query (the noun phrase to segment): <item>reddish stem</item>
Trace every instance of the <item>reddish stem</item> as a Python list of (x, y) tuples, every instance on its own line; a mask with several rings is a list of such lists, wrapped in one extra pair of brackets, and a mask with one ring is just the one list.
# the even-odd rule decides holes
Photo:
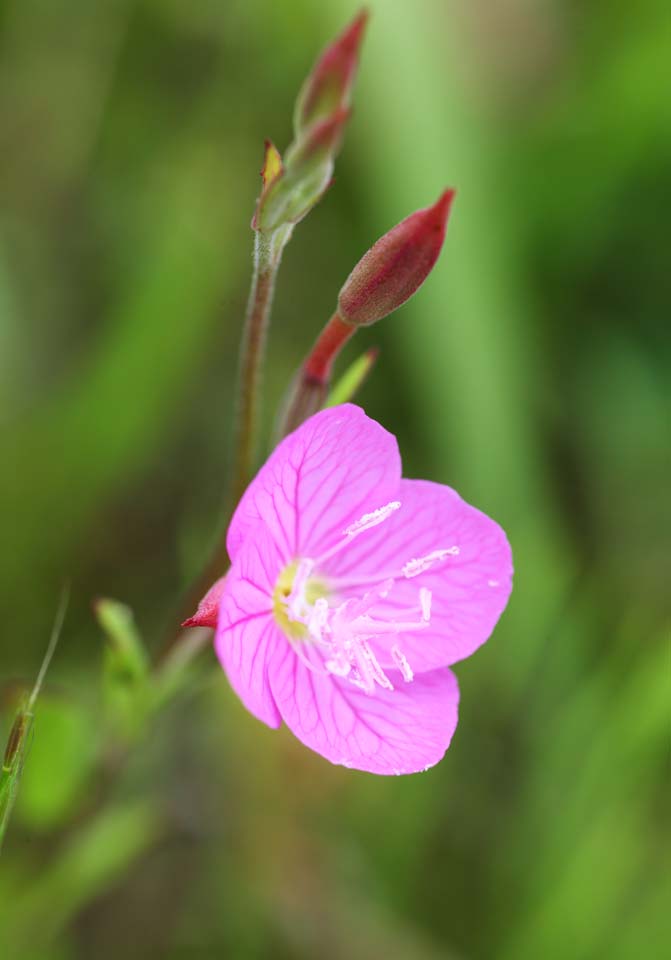
[(326, 325), (319, 336), (302, 368), (303, 377), (317, 383), (328, 383), (335, 359), (344, 345), (355, 332), (356, 327), (343, 321), (336, 310)]
[(356, 327), (343, 321), (336, 311), (321, 332), (310, 353), (300, 369), (293, 388), (286, 411), (283, 417), (280, 432), (281, 438), (292, 431), (323, 406), (327, 394), (334, 362), (343, 346), (355, 332)]

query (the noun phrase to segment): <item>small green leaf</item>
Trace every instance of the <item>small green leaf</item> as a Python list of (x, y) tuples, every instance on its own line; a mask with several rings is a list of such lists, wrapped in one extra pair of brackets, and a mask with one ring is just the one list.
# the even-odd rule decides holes
[(24, 761), (27, 742), (32, 722), (32, 718), (24, 709), (20, 709), (17, 713), (9, 735), (2, 768), (0, 772), (0, 849), (5, 834), (15, 801)]
[(103, 674), (103, 691), (109, 719), (117, 734), (124, 740), (134, 739), (141, 729), (151, 705), (152, 697), (149, 673), (149, 659), (141, 637), (136, 627), (132, 612), (127, 606), (110, 599), (99, 599), (94, 605), (97, 620), (105, 633), (107, 641), (105, 652)]
[(358, 392), (369, 375), (377, 359), (378, 353), (377, 348), (371, 348), (355, 360), (348, 368), (329, 393), (324, 407), (330, 407), (349, 402)]

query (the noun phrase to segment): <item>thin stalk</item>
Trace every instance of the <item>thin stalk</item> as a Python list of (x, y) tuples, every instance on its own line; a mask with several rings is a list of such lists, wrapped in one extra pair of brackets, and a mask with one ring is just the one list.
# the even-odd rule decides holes
[(268, 237), (257, 231), (255, 235), (253, 278), (247, 308), (241, 348), (238, 387), (238, 405), (236, 423), (236, 437), (233, 476), (232, 499), (237, 504), (252, 477), (256, 447), (262, 368), (268, 327), (276, 277), (280, 262), (283, 243), (275, 241), (275, 233)]
[(336, 358), (344, 345), (356, 331), (356, 327), (343, 321), (337, 310), (324, 327), (299, 371), (294, 383), (285, 412), (282, 418), (279, 434), (282, 438), (295, 429), (310, 416), (322, 408), (327, 398), (333, 366)]
[(231, 488), (226, 497), (215, 545), (206, 563), (184, 595), (174, 622), (159, 655), (159, 659), (162, 663), (170, 651), (180, 640), (183, 632), (179, 624), (195, 611), (200, 600), (214, 582), (223, 575), (228, 563), (225, 534), (233, 510), (252, 478), (256, 451), (263, 361), (276, 278), (283, 249), (290, 236), (291, 229), (284, 227), (267, 236), (257, 230), (255, 236), (252, 279), (243, 329), (238, 378), (236, 427)]

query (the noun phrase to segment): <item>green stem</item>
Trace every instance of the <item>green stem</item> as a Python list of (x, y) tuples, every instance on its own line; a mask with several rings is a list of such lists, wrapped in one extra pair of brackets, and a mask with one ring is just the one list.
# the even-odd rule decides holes
[(275, 233), (268, 237), (258, 231), (255, 235), (254, 258), (254, 269), (243, 332), (239, 369), (237, 427), (233, 476), (232, 499), (237, 503), (251, 479), (254, 465), (263, 358), (276, 276), (280, 262), (283, 243), (277, 242)]
[(212, 584), (224, 573), (228, 563), (225, 534), (232, 512), (252, 477), (256, 450), (263, 360), (276, 278), (283, 249), (290, 237), (292, 226), (280, 228), (269, 235), (256, 231), (255, 237), (252, 280), (243, 329), (239, 368), (235, 446), (231, 489), (226, 499), (215, 545), (205, 565), (185, 594), (165, 643), (159, 656), (161, 663), (182, 637), (181, 622), (194, 612), (199, 602)]

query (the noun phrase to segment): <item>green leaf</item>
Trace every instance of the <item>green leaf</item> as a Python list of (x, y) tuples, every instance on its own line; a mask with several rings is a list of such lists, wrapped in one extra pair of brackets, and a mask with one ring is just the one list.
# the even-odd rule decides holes
[(378, 349), (372, 348), (357, 358), (348, 368), (332, 389), (329, 394), (325, 403), (325, 407), (335, 406), (350, 401), (358, 392), (369, 375), (377, 359)]

